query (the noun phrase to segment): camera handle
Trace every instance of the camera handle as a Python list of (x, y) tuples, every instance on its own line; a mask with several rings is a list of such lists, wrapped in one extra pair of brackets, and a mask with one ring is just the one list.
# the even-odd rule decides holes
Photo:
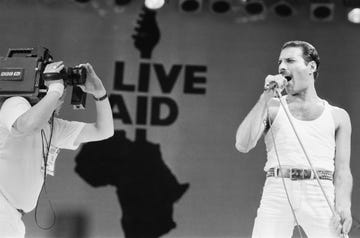
[(43, 73), (43, 77), (44, 81), (58, 80), (63, 79), (63, 74), (62, 76), (61, 72), (59, 73)]
[(50, 54), (50, 50), (44, 47), (39, 47), (37, 48), (9, 48), (7, 55), (8, 58), (13, 57), (37, 57), (42, 58), (42, 60), (46, 62), (50, 62), (52, 61), (52, 57)]
[(17, 48), (13, 49), (11, 48), (8, 50), (7, 57), (21, 56), (30, 57), (36, 57), (37, 55), (32, 52), (34, 52), (34, 48)]

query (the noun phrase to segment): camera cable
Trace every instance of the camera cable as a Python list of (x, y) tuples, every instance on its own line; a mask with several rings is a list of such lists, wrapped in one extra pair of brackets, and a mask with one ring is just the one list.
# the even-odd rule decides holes
[[(54, 113), (56, 112), (53, 112), (49, 121), (50, 123), (50, 134), (49, 141), (47, 141), (45, 132), (42, 128), (41, 131), (42, 147), (43, 161), (44, 162), (43, 169), (44, 167), (43, 173), (44, 181), (36, 204), (35, 213), (34, 218), (35, 216), (35, 221), (38, 227), (44, 230), (48, 230), (52, 228), (55, 225), (56, 221), (56, 214), (51, 201), (48, 197), (47, 188), (46, 189), (47, 168), (48, 158), (51, 146), (51, 141), (53, 136), (54, 124)], [(48, 226), (43, 226), (39, 224), (38, 219), (38, 208), (40, 197), (42, 193), (43, 190), (53, 215), (53, 219), (52, 223)], [(44, 143), (46, 146), (46, 151), (45, 148)]]

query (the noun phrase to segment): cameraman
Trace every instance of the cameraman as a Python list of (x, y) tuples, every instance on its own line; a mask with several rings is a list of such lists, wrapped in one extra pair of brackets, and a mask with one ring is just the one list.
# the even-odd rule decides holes
[[(25, 237), (25, 227), (21, 219), (23, 213), (31, 212), (35, 207), (47, 173), (53, 175), (55, 160), (60, 148), (75, 150), (80, 144), (85, 142), (103, 140), (112, 136), (114, 132), (112, 113), (104, 86), (89, 63), (80, 65), (86, 69), (87, 75), (85, 84), (80, 86), (84, 92), (92, 94), (96, 103), (96, 123), (88, 123), (64, 120), (53, 117), (54, 112), (59, 110), (63, 100), (64, 86), (63, 79), (44, 82), (48, 88), (46, 95), (39, 102), (32, 106), (24, 97), (15, 96), (8, 98), (3, 98), (0, 113), (0, 238)], [(54, 62), (46, 66), (44, 73), (59, 73), (64, 67), (63, 62)]]

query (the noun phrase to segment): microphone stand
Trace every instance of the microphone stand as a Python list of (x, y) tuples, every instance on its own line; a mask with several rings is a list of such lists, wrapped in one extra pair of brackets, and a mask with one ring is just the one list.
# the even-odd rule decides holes
[[(279, 99), (280, 104), (282, 107), (288, 119), (295, 134), (304, 154), (306, 159), (310, 166), (313, 172), (326, 201), (334, 217), (335, 216), (337, 215), (329, 200), (328, 196), (327, 196), (323, 187), (321, 183), (318, 175), (315, 169), (314, 168), (312, 163), (300, 137), (299, 136), (292, 120), (289, 113), (286, 109), (282, 100), (281, 95), (282, 97), (280, 89), (276, 88), (274, 88), (276, 95)], [(348, 234), (341, 233), (341, 238), (347, 238), (349, 237)]]

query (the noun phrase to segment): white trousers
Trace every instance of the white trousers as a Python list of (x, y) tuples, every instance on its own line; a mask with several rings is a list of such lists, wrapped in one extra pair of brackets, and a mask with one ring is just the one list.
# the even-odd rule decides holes
[(0, 194), (0, 237), (3, 238), (24, 238), (25, 236), (25, 227), (23, 222), (21, 218), (22, 217), (20, 213), (13, 207), (9, 204), (9, 202), (5, 199), (1, 193)]
[[(316, 180), (301, 180), (293, 181), (285, 177), (285, 182), (289, 195), (290, 200), (293, 207), (300, 226), (303, 228), (308, 238), (337, 238), (341, 236), (336, 234), (335, 230), (331, 223), (332, 213), (326, 200)], [(296, 225), (283, 185), (282, 178), (278, 177), (268, 177), (265, 182), (260, 205), (257, 211), (257, 216), (254, 224), (252, 238), (291, 238), (293, 233), (294, 226)], [(320, 180), (323, 187), (332, 207), (334, 207), (334, 186), (331, 180)], [(301, 237), (306, 237), (303, 233)], [(297, 228), (294, 232), (298, 232)]]

